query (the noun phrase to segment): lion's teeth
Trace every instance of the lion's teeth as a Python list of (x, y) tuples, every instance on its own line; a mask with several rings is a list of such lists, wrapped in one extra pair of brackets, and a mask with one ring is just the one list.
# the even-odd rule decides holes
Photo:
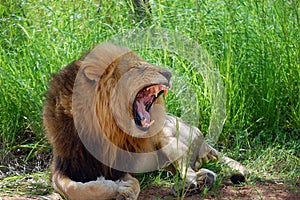
[(166, 97), (168, 94), (168, 87), (164, 85), (155, 85), (150, 87), (149, 87), (145, 89), (147, 91), (151, 94), (155, 96), (155, 97), (159, 97), (158, 96), (161, 91), (163, 91)]
[(155, 96), (156, 98), (161, 90), (160, 85), (158, 85), (154, 87), (154, 92), (153, 93)]
[(146, 124), (146, 119), (145, 118), (141, 121), (141, 125), (144, 127), (147, 123)]
[(146, 121), (146, 119), (144, 119), (141, 121), (141, 125), (144, 127), (147, 126), (145, 127), (150, 127), (152, 125), (154, 125), (152, 124), (156, 121), (154, 120), (153, 120), (148, 124)]
[(169, 96), (168, 95), (168, 88), (167, 90), (165, 87), (164, 92), (165, 97)]
[(149, 124), (148, 126), (154, 125), (152, 124), (156, 121), (154, 120), (152, 120)]

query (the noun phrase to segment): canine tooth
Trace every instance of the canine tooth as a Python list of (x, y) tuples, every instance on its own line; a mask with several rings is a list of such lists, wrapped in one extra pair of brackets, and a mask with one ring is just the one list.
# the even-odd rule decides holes
[(165, 87), (164, 92), (165, 97), (169, 96), (168, 95), (168, 88), (167, 90)]
[(159, 85), (155, 85), (157, 86), (154, 86), (154, 90), (153, 94), (154, 94), (156, 98), (161, 90)]
[(148, 126), (154, 125), (152, 124), (156, 121), (154, 120), (152, 120), (149, 124)]
[(146, 125), (146, 119), (145, 118), (141, 121), (141, 125), (144, 126)]

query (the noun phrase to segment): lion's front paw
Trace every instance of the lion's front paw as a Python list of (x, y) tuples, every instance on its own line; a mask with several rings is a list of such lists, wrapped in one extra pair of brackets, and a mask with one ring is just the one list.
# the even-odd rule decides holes
[(178, 184), (173, 185), (172, 190), (173, 195), (176, 196), (189, 196), (195, 194), (202, 193), (205, 188), (209, 189), (207, 190), (211, 189), (216, 179), (216, 177), (217, 175), (213, 172), (209, 170), (205, 169), (201, 169), (197, 172), (195, 172), (195, 177), (193, 182), (189, 182), (185, 183), (182, 182)]
[(138, 181), (136, 179), (132, 178), (133, 179), (125, 180), (121, 180), (118, 185), (118, 194), (116, 199), (119, 200), (136, 200), (138, 197), (140, 191), (140, 187)]

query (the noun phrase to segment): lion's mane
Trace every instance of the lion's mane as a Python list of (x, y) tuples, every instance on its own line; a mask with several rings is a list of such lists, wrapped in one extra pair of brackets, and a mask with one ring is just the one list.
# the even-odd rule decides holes
[[(130, 50), (107, 43), (96, 47), (80, 59), (71, 63), (65, 67), (57, 74), (52, 75), (52, 79), (49, 83), (49, 89), (46, 95), (46, 102), (44, 106), (43, 120), (47, 135), (47, 139), (53, 147), (53, 154), (52, 171), (60, 170), (74, 181), (86, 182), (94, 180), (101, 176), (113, 180), (117, 180), (125, 173), (111, 168), (110, 164), (104, 164), (92, 154), (99, 154), (101, 158), (105, 157), (112, 163), (119, 159), (115, 150), (110, 147), (112, 146), (107, 144), (108, 140), (121, 149), (131, 152), (149, 152), (154, 150), (160, 148), (159, 138), (160, 134), (154, 134), (149, 137), (137, 137), (128, 133), (132, 128), (133, 118), (132, 107), (135, 96), (145, 85), (159, 81), (155, 76), (151, 77), (151, 67), (144, 77), (145, 71), (130, 70), (138, 66), (145, 65), (149, 65)], [(95, 151), (91, 153), (90, 149), (87, 149), (85, 142), (87, 142), (93, 145)], [(159, 96), (155, 103), (164, 107), (163, 99)], [(153, 118), (158, 118), (162, 116), (158, 111), (157, 117), (153, 112)], [(130, 76), (124, 78), (123, 75), (128, 73), (126, 72), (130, 72)], [(151, 133), (151, 127), (148, 132)]]

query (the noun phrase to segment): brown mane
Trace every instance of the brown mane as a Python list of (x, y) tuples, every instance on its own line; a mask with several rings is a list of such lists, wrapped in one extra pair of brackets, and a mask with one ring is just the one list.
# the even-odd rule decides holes
[[(73, 62), (64, 68), (58, 74), (52, 75), (53, 79), (49, 84), (49, 89), (46, 96), (47, 100), (44, 109), (44, 123), (47, 133), (47, 138), (53, 147), (54, 157), (52, 168), (61, 170), (69, 177), (73, 180), (77, 181), (86, 182), (96, 179), (101, 176), (113, 180), (119, 179), (123, 173), (113, 169), (97, 160), (90, 152), (81, 141), (78, 131), (74, 122), (74, 118), (78, 113), (78, 122), (84, 129), (83, 134), (90, 134), (85, 138), (99, 149), (96, 151), (103, 156), (109, 156), (108, 160), (112, 163), (116, 161), (116, 152), (108, 145), (106, 141), (99, 140), (99, 134), (104, 134), (108, 140), (123, 149), (132, 152), (146, 152), (153, 151), (159, 146), (158, 139), (159, 135), (147, 138), (140, 138), (134, 137), (125, 132), (116, 123), (110, 108), (114, 107), (114, 102), (112, 102), (110, 96), (120, 78), (120, 74), (124, 73), (133, 67), (146, 63), (130, 50), (110, 44), (103, 44), (96, 47), (84, 57), (77, 61)], [(96, 168), (85, 173), (82, 170), (92, 167)], [(72, 102), (79, 97), (78, 102)], [(159, 98), (157, 102), (163, 104)], [(128, 105), (131, 110), (133, 105)], [(78, 110), (74, 111), (75, 106)], [(82, 94), (84, 92), (89, 95)], [(133, 113), (130, 113), (131, 118)]]

